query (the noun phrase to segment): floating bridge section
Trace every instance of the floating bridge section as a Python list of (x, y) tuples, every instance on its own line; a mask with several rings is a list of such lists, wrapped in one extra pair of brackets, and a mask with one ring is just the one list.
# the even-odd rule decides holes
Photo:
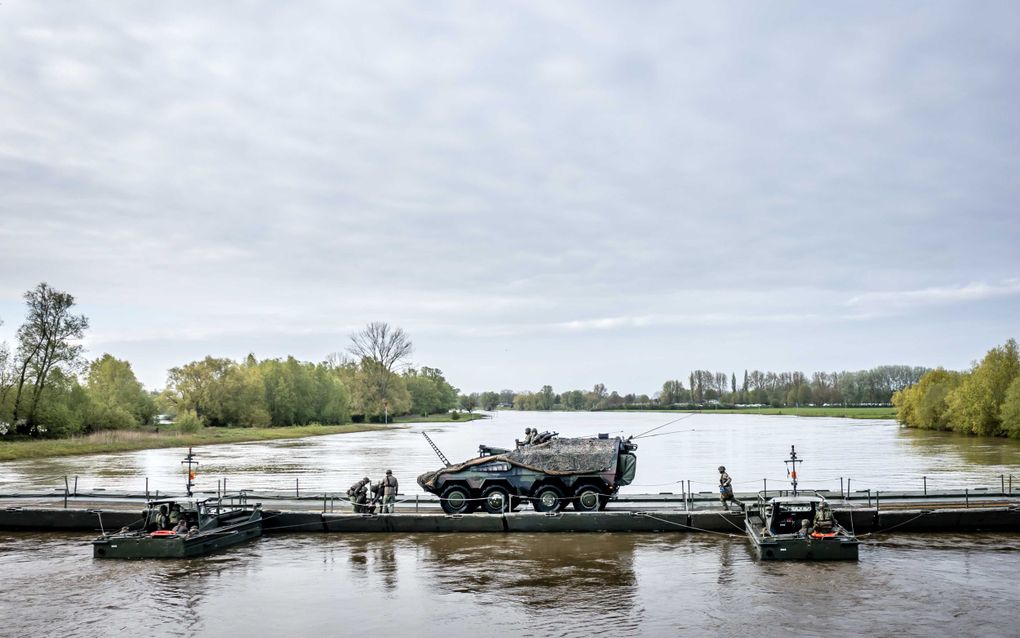
[[(296, 497), (249, 493), (248, 500), (263, 503), (265, 533), (419, 533), (678, 532), (743, 534), (743, 514), (719, 509), (718, 501), (709, 492), (698, 495), (625, 495), (610, 503), (606, 511), (545, 514), (528, 510), (500, 515), (481, 513), (448, 516), (441, 511), (435, 498), (424, 496), (404, 497), (395, 515), (355, 514), (330, 495)], [(923, 494), (906, 492), (881, 494), (864, 491), (850, 495), (821, 493), (827, 497), (840, 524), (859, 533), (942, 532), (973, 532), (996, 531), (1020, 532), (1020, 494), (955, 491)], [(105, 495), (27, 494), (0, 496), (0, 530), (73, 531), (95, 531), (117, 529), (137, 521), (144, 502), (144, 495)], [(756, 494), (737, 495), (742, 501), (753, 504)]]

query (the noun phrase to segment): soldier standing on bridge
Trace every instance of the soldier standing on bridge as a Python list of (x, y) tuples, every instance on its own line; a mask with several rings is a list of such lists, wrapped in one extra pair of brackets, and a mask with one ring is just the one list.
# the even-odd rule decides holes
[(731, 477), (727, 474), (725, 466), (719, 466), (718, 470), (720, 471), (719, 484), (720, 499), (724, 508), (729, 512), (729, 501), (733, 501), (741, 510), (745, 509), (743, 503), (735, 499), (732, 487), (732, 482)]
[(391, 470), (387, 469), (385, 477), (382, 483), (383, 498), (382, 505), (382, 513), (394, 514), (395, 500), (398, 487), (398, 481), (393, 475)]

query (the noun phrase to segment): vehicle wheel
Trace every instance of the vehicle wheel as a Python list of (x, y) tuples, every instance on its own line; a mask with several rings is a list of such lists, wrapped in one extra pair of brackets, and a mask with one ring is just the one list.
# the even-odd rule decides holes
[(601, 492), (597, 487), (590, 485), (579, 487), (572, 500), (575, 511), (596, 511), (600, 509), (602, 502)]
[(507, 489), (501, 486), (492, 486), (485, 489), (482, 493), (482, 506), (489, 514), (501, 514), (508, 510), (511, 499), (510, 495)]
[(533, 494), (532, 503), (536, 511), (541, 512), (556, 512), (562, 509), (564, 504), (563, 493), (559, 488), (553, 485), (546, 485), (541, 487)]
[(458, 485), (454, 485), (446, 488), (441, 495), (441, 506), (444, 512), (448, 514), (461, 514), (470, 512), (473, 508), (471, 508), (470, 494), (467, 488)]

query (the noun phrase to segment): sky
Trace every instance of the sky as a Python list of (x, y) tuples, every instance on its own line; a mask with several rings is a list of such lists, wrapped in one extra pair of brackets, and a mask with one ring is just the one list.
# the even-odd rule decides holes
[(119, 2), (1, 0), (0, 10), (0, 340), (11, 342), (24, 316), (23, 293), (43, 281), (74, 296), (91, 323), (85, 342), (89, 358), (107, 353), (128, 360), (148, 388), (164, 387), (167, 369), (207, 356), (320, 359), (347, 346), (351, 333), (373, 320), (401, 326), (415, 342), (412, 364), (438, 367), (462, 390), (607, 388), (649, 394), (692, 370), (856, 370), (889, 363), (964, 369), (988, 349), (1020, 335), (1020, 72), (1020, 6), (1016, 3), (789, 3)]

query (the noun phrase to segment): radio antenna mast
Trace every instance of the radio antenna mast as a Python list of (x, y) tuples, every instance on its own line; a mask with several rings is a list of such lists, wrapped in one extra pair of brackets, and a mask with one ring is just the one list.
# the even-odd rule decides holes
[(787, 460), (783, 462), (787, 464), (787, 471), (792, 483), (793, 491), (793, 496), (798, 496), (797, 487), (798, 482), (797, 479), (797, 463), (803, 463), (803, 460), (799, 459), (795, 451), (795, 446), (791, 445), (791, 457)]

